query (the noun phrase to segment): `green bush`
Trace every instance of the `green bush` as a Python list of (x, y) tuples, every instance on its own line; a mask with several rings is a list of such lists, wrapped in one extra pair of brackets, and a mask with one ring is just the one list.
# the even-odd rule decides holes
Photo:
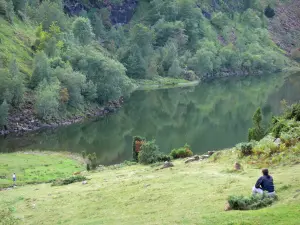
[(155, 163), (161, 161), (166, 161), (170, 159), (170, 158), (159, 151), (159, 147), (155, 144), (155, 140), (151, 140), (153, 141), (147, 141), (142, 144), (140, 154), (139, 152), (138, 159), (139, 163), (144, 164), (150, 164)]
[(194, 153), (190, 150), (190, 146), (186, 144), (185, 143), (184, 147), (182, 147), (177, 149), (173, 149), (170, 154), (174, 159), (181, 158), (191, 157), (193, 154)]
[[(7, 124), (7, 120), (8, 116), (9, 105), (7, 103), (5, 99), (0, 106), (0, 125), (1, 127), (5, 125)], [(0, 130), (1, 129), (3, 128), (0, 128)]]
[(1, 210), (0, 208), (0, 224), (7, 225), (14, 225), (19, 224), (19, 221), (13, 216), (11, 211), (10, 209), (6, 209), (2, 208)]
[(84, 176), (80, 175), (75, 175), (77, 176), (73, 176), (65, 179), (61, 179), (55, 180), (52, 184), (52, 186), (58, 186), (67, 185), (72, 183), (79, 182), (86, 180), (88, 179)]
[(73, 22), (72, 26), (72, 30), (75, 37), (76, 38), (77, 38), (80, 44), (85, 45), (89, 44), (92, 40), (94, 36), (92, 27), (88, 18), (79, 17)]
[(6, 7), (6, 1), (4, 0), (0, 0), (0, 15), (4, 15), (5, 17), (6, 13), (6, 9), (7, 5)]
[(89, 170), (88, 168), (93, 169), (93, 170), (96, 169), (97, 165), (98, 165), (97, 162), (97, 156), (95, 152), (91, 154), (88, 154), (87, 158), (88, 158), (87, 169), (88, 170)]
[(253, 152), (253, 144), (249, 142), (247, 143), (241, 143), (236, 146), (236, 147), (239, 151), (241, 157), (248, 156), (252, 154)]
[(269, 206), (270, 205), (278, 199), (276, 195), (274, 196), (270, 196), (266, 193), (265, 193), (261, 195), (260, 194), (254, 195), (249, 196), (251, 197), (241, 196), (229, 196), (228, 201), (229, 204), (231, 209), (234, 210), (251, 210), (258, 209)]
[(35, 106), (36, 112), (40, 118), (44, 119), (45, 120), (49, 120), (57, 117), (58, 116), (59, 106), (59, 96), (60, 84), (58, 80), (57, 80), (53, 82), (49, 83), (45, 80), (44, 81), (40, 83), (37, 89), (36, 94), (36, 102)]
[(261, 125), (262, 119), (262, 113), (260, 108), (258, 108), (254, 114), (253, 117), (253, 121), (254, 127), (250, 128), (248, 131), (248, 141), (254, 140), (257, 141), (261, 140), (265, 135), (265, 131), (262, 127)]
[(138, 162), (138, 155), (141, 150), (141, 148), (142, 144), (147, 140), (144, 137), (136, 136), (133, 137), (132, 148), (132, 152), (133, 160), (137, 162)]
[(285, 118), (288, 119), (295, 119), (296, 121), (300, 121), (300, 103), (296, 103), (298, 104), (294, 104), (291, 106), (291, 110), (290, 108), (286, 113)]

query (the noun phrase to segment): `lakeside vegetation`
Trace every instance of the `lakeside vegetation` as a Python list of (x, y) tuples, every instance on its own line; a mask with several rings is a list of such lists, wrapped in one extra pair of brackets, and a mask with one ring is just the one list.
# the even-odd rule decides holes
[(85, 110), (100, 104), (128, 95), (142, 79), (151, 80), (142, 82), (167, 85), (207, 78), (215, 78), (234, 75), (247, 75), (276, 72), (297, 64), (285, 56), (286, 52), (280, 49), (272, 40), (268, 32), (268, 19), (275, 16), (273, 8), (277, 4), (274, 0), (257, 1), (220, 1), (217, 6), (206, 0), (173, 0), (167, 1), (143, 0), (139, 2), (131, 20), (122, 25), (112, 23), (110, 6), (128, 4), (123, 1), (99, 1), (97, 5), (92, 2), (78, 1), (84, 9), (76, 14), (66, 14), (63, 7), (71, 3), (60, 1), (32, 1), (0, 0), (0, 39), (1, 43), (0, 66), (0, 127), (8, 124), (9, 115), (30, 105), (29, 111), (42, 121), (53, 121), (76, 115), (84, 114)]
[[(83, 169), (81, 174), (69, 178), (79, 167), (69, 161), (68, 156), (60, 156), (60, 162), (66, 161), (64, 171), (70, 174), (60, 174), (64, 179), (53, 184), (61, 186), (53, 186), (46, 184), (28, 185), (0, 192), (1, 220), (5, 224), (43, 224), (117, 224), (121, 221), (125, 224), (141, 224), (148, 220), (147, 224), (252, 224), (283, 224), (296, 225), (298, 221), (298, 214), (300, 202), (300, 180), (298, 176), (300, 169), (300, 143), (299, 103), (286, 108), (285, 113), (281, 116), (274, 118), (270, 128), (271, 133), (257, 141), (251, 140), (245, 149), (243, 143), (233, 148), (215, 152), (212, 156), (207, 159), (193, 161), (185, 164), (185, 159), (178, 159), (173, 161), (173, 167), (164, 169), (160, 168), (160, 158), (161, 154), (153, 141), (147, 141), (139, 137), (132, 147), (138, 146), (144, 155), (138, 157), (139, 162), (146, 164), (153, 163), (149, 166), (133, 163), (126, 163), (105, 167), (101, 166), (92, 172), (88, 172)], [(226, 201), (244, 201), (249, 202), (258, 200), (237, 196), (249, 196), (262, 167), (268, 167), (275, 182), (275, 188), (278, 199), (271, 205), (271, 199), (260, 204), (268, 207), (258, 210), (225, 212)], [(171, 152), (171, 156), (178, 158), (192, 154), (189, 145)], [(11, 165), (15, 165), (21, 158), (25, 159), (29, 155), (25, 153), (21, 153), (12, 158), (12, 154), (2, 154), (0, 159), (11, 159)], [(38, 158), (33, 161), (25, 161), (21, 168), (30, 167)], [(86, 183), (72, 183), (86, 179)], [(45, 163), (39, 158), (38, 165)], [(34, 154), (29, 157), (40, 157), (40, 155)], [(259, 208), (259, 204), (248, 207)], [(34, 175), (39, 175), (39, 171), (34, 171)], [(259, 110), (254, 114), (256, 119)]]

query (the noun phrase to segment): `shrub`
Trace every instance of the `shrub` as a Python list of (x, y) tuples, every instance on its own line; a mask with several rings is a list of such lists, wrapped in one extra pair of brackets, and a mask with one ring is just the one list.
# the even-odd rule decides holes
[(229, 196), (228, 201), (229, 204), (231, 209), (236, 210), (252, 210), (261, 208), (266, 207), (270, 205), (275, 201), (278, 199), (276, 195), (271, 197), (272, 196), (267, 196), (269, 195), (265, 193), (261, 195), (253, 195), (249, 197), (243, 196)]
[(0, 126), (3, 126), (7, 124), (7, 120), (8, 114), (9, 106), (6, 101), (5, 99), (0, 106)]
[(51, 74), (50, 66), (48, 60), (48, 59), (44, 52), (40, 52), (38, 53), (37, 53), (34, 59), (34, 67), (32, 75), (30, 82), (30, 86), (32, 89), (36, 88), (39, 84), (41, 82), (45, 79), (48, 81), (49, 81)]
[(242, 157), (252, 155), (253, 151), (253, 144), (250, 142), (246, 143), (241, 143), (236, 146), (236, 147), (239, 151), (240, 156)]
[(294, 104), (290, 107), (292, 108), (286, 112), (285, 118), (288, 119), (295, 119), (296, 121), (300, 121), (300, 103), (296, 103), (298, 104)]
[(178, 149), (173, 149), (170, 154), (174, 159), (181, 158), (191, 157), (193, 154), (194, 153), (190, 150), (190, 146), (186, 144), (185, 143), (184, 147), (182, 147)]
[(39, 117), (45, 120), (49, 120), (57, 117), (58, 113), (59, 105), (60, 94), (59, 89), (60, 91), (60, 85), (58, 80), (49, 84), (49, 83), (44, 80), (38, 87), (37, 89), (36, 96), (36, 101), (35, 108), (37, 113)]
[(169, 159), (169, 158), (159, 151), (159, 147), (155, 144), (155, 140), (151, 140), (153, 141), (145, 141), (141, 146), (141, 150), (138, 156), (138, 159), (139, 163), (146, 164), (150, 164), (158, 162), (164, 160)]
[(96, 169), (97, 165), (97, 156), (95, 152), (91, 154), (88, 154), (87, 158), (88, 158), (87, 169), (88, 171), (88, 167), (91, 169)]
[(138, 136), (134, 136), (133, 138), (132, 147), (132, 152), (133, 160), (137, 162), (138, 162), (138, 155), (141, 149), (142, 144), (144, 143), (146, 139), (143, 137)]
[(74, 35), (82, 45), (86, 45), (90, 43), (92, 40), (94, 36), (92, 27), (90, 23), (89, 19), (83, 17), (79, 17), (73, 22), (72, 26), (72, 30)]
[(261, 140), (264, 137), (265, 133), (265, 132), (261, 125), (262, 119), (262, 113), (260, 108), (258, 108), (254, 114), (253, 117), (253, 121), (254, 127), (250, 128), (248, 132), (248, 141), (254, 140), (257, 141)]
[(0, 15), (6, 15), (6, 9), (7, 5), (6, 7), (6, 1), (4, 0), (0, 0)]
[(1, 210), (0, 208), (0, 224), (10, 225), (14, 225), (19, 224), (19, 222), (12, 214), (12, 213), (10, 209), (6, 209), (2, 208)]
[(52, 186), (58, 186), (67, 185), (72, 183), (79, 182), (83, 181), (87, 179), (85, 176), (79, 175), (75, 175), (77, 176), (73, 176), (65, 179), (61, 179), (55, 180), (52, 184)]
[(273, 8), (269, 7), (271, 6), (269, 5), (265, 8), (264, 12), (265, 16), (269, 18), (273, 18), (275, 16), (275, 12)]

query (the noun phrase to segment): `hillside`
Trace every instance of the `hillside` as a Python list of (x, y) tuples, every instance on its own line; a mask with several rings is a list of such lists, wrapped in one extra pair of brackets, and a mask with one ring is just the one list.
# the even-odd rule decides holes
[[(250, 161), (238, 159), (236, 153), (229, 150), (218, 153), (218, 156), (208, 161), (203, 161), (186, 164), (181, 160), (173, 162), (175, 167), (157, 171), (157, 167), (143, 166), (139, 165), (103, 168), (100, 172), (88, 173), (81, 173), (89, 178), (87, 185), (77, 183), (64, 186), (53, 187), (49, 184), (29, 185), (0, 192), (0, 206), (3, 220), (8, 221), (8, 215), (12, 214), (22, 224), (97, 224), (146, 224), (150, 225), (159, 224), (234, 224), (257, 225), (261, 224), (272, 225), (295, 225), (299, 224), (300, 197), (299, 192), (300, 180), (298, 175), (300, 172), (299, 157), (298, 164), (292, 164), (288, 161), (283, 160), (281, 164), (269, 168), (274, 178), (279, 201), (267, 208), (251, 211), (224, 211), (228, 195), (250, 195), (252, 187), (260, 175), (260, 165), (251, 165)], [(240, 161), (243, 168), (241, 172), (234, 172), (233, 167), (236, 160)]]
[[(138, 85), (151, 82), (172, 84), (181, 83), (182, 79), (190, 81), (221, 78), (227, 76), (239, 76), (278, 72), (291, 67), (299, 67), (292, 59), (299, 59), (299, 40), (297, 30), (299, 23), (299, 3), (295, 1), (279, 1), (267, 0), (263, 1), (235, 0), (224, 1), (198, 0), (170, 0), (166, 1), (150, 0), (141, 0), (57, 1), (31, 1), (26, 5), (25, 1), (7, 0), (0, 0), (0, 39), (1, 43), (0, 66), (0, 120), (1, 134), (12, 132), (23, 132), (37, 129), (41, 127), (73, 123), (89, 116), (105, 114), (120, 106), (119, 98), (129, 95)], [(284, 38), (287, 31), (289, 38)]]

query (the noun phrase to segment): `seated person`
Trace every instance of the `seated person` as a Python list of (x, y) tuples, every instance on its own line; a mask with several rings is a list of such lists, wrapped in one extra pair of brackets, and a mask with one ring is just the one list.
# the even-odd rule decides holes
[(257, 181), (255, 185), (252, 190), (253, 194), (263, 194), (264, 191), (268, 192), (269, 195), (274, 195), (275, 193), (273, 180), (272, 176), (269, 175), (269, 173), (268, 169), (262, 169), (262, 174), (264, 175), (260, 177)]

